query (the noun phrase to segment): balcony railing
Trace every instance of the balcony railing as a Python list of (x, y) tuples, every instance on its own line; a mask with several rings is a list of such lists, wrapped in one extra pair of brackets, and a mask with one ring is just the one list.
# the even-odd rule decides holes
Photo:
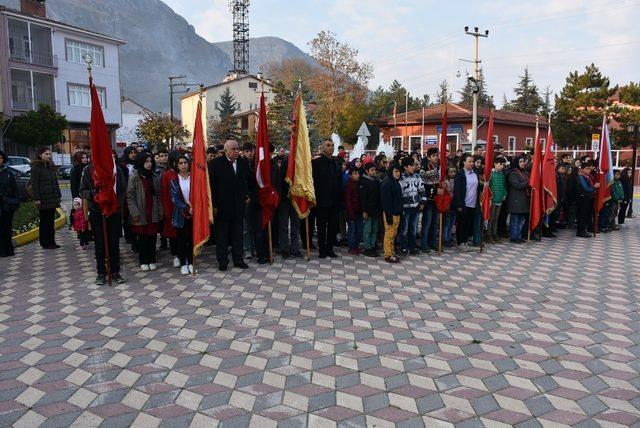
[(46, 54), (40, 53), (30, 52), (27, 50), (16, 49), (12, 49), (10, 52), (10, 59), (13, 60), (31, 64), (52, 67), (57, 68), (58, 64), (57, 55)]
[(17, 97), (12, 97), (12, 107), (14, 111), (24, 111), (37, 110), (39, 105), (42, 104), (48, 105), (56, 111), (59, 111), (59, 103), (57, 100), (37, 98), (25, 97), (27, 98)]

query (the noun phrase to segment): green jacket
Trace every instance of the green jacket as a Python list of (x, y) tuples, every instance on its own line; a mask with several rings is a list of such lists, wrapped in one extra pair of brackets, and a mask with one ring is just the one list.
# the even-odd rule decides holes
[(620, 183), (620, 180), (616, 180), (614, 179), (612, 186), (612, 192), (611, 190), (612, 200), (616, 202), (624, 200), (624, 192), (621, 181)]
[(502, 171), (497, 171), (493, 170), (491, 174), (490, 181), (489, 185), (492, 193), (492, 203), (500, 203), (504, 201), (507, 193), (506, 190), (505, 177)]

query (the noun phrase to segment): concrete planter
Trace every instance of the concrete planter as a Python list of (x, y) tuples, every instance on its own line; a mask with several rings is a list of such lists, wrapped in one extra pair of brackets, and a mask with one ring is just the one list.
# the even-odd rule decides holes
[[(15, 246), (22, 246), (34, 241), (39, 238), (39, 227), (15, 236), (12, 239)], [(64, 212), (59, 208), (56, 209), (60, 216), (54, 221), (54, 226), (56, 230), (61, 228), (66, 225), (66, 216)]]

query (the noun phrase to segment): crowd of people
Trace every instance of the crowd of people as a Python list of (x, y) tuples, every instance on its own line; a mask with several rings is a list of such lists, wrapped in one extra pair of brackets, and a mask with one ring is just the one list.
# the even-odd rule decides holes
[[(241, 148), (235, 139), (207, 147), (207, 157), (214, 221), (207, 246), (215, 246), (218, 269), (225, 272), (229, 265), (229, 247), (234, 268), (248, 269), (247, 260), (254, 259), (260, 264), (268, 263), (270, 247), (282, 258), (302, 258), (307, 248), (316, 250), (319, 258), (337, 258), (336, 247), (346, 247), (352, 256), (381, 257), (388, 263), (399, 263), (403, 258), (430, 254), (440, 250), (477, 251), (483, 243), (496, 244), (505, 239), (517, 244), (542, 237), (555, 237), (558, 229), (575, 228), (577, 237), (591, 237), (596, 230), (603, 233), (618, 230), (624, 222), (632, 201), (631, 169), (616, 170), (609, 200), (596, 217), (594, 210), (594, 197), (599, 186), (594, 161), (588, 155), (575, 159), (569, 154), (556, 158), (557, 205), (532, 232), (529, 227), (531, 152), (508, 157), (497, 143), (491, 165), (485, 165), (484, 147), (476, 146), (474, 153), (448, 153), (445, 180), (440, 182), (440, 154), (435, 146), (424, 153), (400, 151), (391, 158), (382, 153), (351, 159), (342, 146), (334, 157), (334, 142), (326, 138), (320, 145), (311, 163), (316, 202), (307, 219), (301, 221), (289, 197), (286, 176), (288, 157), (284, 149), (272, 154), (272, 184), (281, 201), (273, 216), (271, 240), (262, 225), (255, 170), (255, 146), (247, 142)], [(183, 149), (171, 151), (160, 149), (154, 153), (132, 144), (120, 158), (113, 152), (115, 166), (115, 188), (119, 209), (109, 217), (103, 217), (94, 199), (96, 191), (89, 154), (81, 151), (74, 154), (70, 183), (72, 206), (70, 226), (78, 235), (80, 250), (86, 249), (93, 240), (98, 275), (95, 283), (102, 285), (107, 282), (107, 262), (115, 284), (125, 282), (120, 272), (120, 237), (137, 253), (140, 271), (158, 270), (158, 255), (167, 252), (171, 264), (184, 275), (193, 274), (192, 209), (190, 201), (190, 153)], [(53, 225), (56, 208), (60, 207), (61, 193), (50, 149), (42, 148), (32, 164), (29, 192), (40, 214), (40, 245), (45, 249), (58, 249)], [(14, 255), (11, 239), (12, 214), (19, 205), (15, 180), (5, 167), (7, 156), (0, 151), (0, 257)], [(490, 186), (492, 198), (489, 220), (484, 222), (480, 206), (484, 186)], [(450, 208), (443, 210), (437, 204), (438, 195), (447, 194), (452, 196)], [(484, 180), (487, 167), (491, 170), (490, 181)]]

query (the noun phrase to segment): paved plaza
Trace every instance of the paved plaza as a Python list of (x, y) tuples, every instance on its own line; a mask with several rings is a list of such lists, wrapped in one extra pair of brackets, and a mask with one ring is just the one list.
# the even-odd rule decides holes
[(439, 426), (640, 426), (640, 222), (632, 219), (626, 229), (589, 239), (575, 239), (573, 231), (561, 231), (559, 238), (528, 245), (505, 244), (488, 246), (485, 252), (412, 257), (395, 266), (378, 259), (351, 256), (342, 251), (339, 260), (279, 260), (271, 266), (252, 264), (250, 270), (217, 272), (211, 247), (206, 247), (197, 277), (183, 276), (171, 266), (167, 252), (161, 252), (162, 267), (154, 272), (138, 272), (136, 255), (123, 251), (126, 285), (96, 287), (93, 251), (78, 251), (75, 237), (65, 229), (58, 232), (59, 251), (44, 250), (33, 244), (18, 249), (16, 258), (0, 260), (0, 426), (168, 426), (253, 426), (266, 427), (396, 426), (400, 427)]

